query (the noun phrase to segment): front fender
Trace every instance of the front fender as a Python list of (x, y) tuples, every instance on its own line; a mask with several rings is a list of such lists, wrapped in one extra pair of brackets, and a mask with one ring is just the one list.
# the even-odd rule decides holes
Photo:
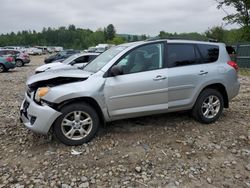
[(50, 88), (50, 90), (47, 95), (41, 98), (52, 103), (59, 104), (65, 101), (70, 100), (77, 98), (89, 97), (92, 98), (97, 101), (97, 102), (100, 106), (102, 108), (106, 106), (105, 104), (103, 88), (105, 83), (103, 79), (94, 78), (92, 79), (79, 82), (66, 84), (53, 87)]

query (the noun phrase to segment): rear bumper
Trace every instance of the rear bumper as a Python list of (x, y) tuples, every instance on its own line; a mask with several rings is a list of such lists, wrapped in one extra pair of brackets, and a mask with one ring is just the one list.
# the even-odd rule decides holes
[(240, 88), (240, 83), (237, 79), (237, 82), (231, 83), (230, 88), (229, 87), (228, 91), (229, 89), (228, 94), (229, 102), (231, 100), (239, 94)]
[(30, 63), (30, 59), (23, 59), (23, 63), (26, 64)]
[(55, 120), (62, 114), (48, 106), (39, 105), (37, 104), (27, 96), (27, 93), (24, 100), (22, 103), (20, 110), (20, 118), (22, 122), (25, 126), (26, 127), (32, 131), (41, 134), (47, 134)]

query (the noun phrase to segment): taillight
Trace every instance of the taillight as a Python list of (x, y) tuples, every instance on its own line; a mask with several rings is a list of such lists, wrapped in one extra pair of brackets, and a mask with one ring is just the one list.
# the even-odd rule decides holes
[(229, 61), (227, 64), (234, 68), (237, 72), (239, 68), (236, 62), (232, 61)]
[(13, 62), (13, 58), (12, 57), (8, 57), (7, 56), (6, 61), (10, 63)]

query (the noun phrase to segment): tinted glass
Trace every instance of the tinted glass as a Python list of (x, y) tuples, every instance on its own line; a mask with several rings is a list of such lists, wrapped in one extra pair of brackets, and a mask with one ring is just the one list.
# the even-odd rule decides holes
[(79, 56), (80, 55), (77, 54), (73, 55), (65, 59), (62, 63), (67, 64), (69, 64)]
[(218, 60), (219, 52), (219, 47), (215, 45), (199, 44), (198, 43), (198, 47), (200, 51), (203, 58), (203, 62), (206, 63), (216, 62)]
[(149, 45), (148, 45), (137, 48), (131, 52), (119, 61), (117, 65), (119, 65), (123, 67), (123, 73), (126, 74), (140, 72), (153, 70), (163, 68), (163, 62), (162, 58), (163, 50), (163, 44), (151, 44)]
[(75, 63), (84, 63), (88, 62), (89, 58), (89, 56), (85, 56), (87, 55), (83, 56), (82, 56), (76, 59), (75, 58)]
[(96, 58), (98, 56), (96, 55), (90, 55), (89, 58), (89, 62)]
[(194, 45), (190, 44), (169, 44), (167, 48), (168, 63), (168, 67), (173, 67), (189, 65), (195, 64), (197, 63), (196, 56), (196, 51)]

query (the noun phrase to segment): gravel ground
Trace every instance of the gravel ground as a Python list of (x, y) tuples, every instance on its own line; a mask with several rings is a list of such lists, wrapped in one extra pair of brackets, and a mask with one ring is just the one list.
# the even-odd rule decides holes
[(240, 77), (241, 89), (239, 96), (232, 101), (229, 109), (226, 109), (218, 122), (208, 125), (203, 125), (194, 121), (187, 113), (173, 113), (113, 122), (100, 132), (92, 142), (78, 147), (67, 147), (53, 138), (36, 135), (27, 130), (19, 121), (19, 107), (25, 93), (25, 82), (28, 76), (33, 74), (36, 67), (42, 64), (44, 56), (32, 57), (31, 63), (24, 67), (16, 69), (7, 73), (0, 74), (0, 152), (0, 187), (83, 187), (185, 187), (250, 187), (250, 84), (250, 77)]

